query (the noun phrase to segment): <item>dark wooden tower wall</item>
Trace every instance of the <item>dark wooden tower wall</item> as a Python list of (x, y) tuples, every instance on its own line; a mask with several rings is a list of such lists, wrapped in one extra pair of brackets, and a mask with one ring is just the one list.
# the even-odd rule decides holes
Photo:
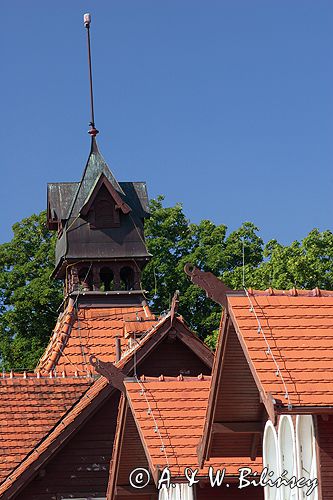
[(149, 205), (147, 191), (145, 182), (117, 182), (98, 149), (95, 137), (93, 137), (91, 151), (81, 181), (72, 183), (54, 183), (48, 184), (47, 208), (48, 228), (58, 231), (54, 277), (65, 281), (67, 294), (82, 287), (85, 291), (140, 290), (141, 271), (150, 257), (145, 244), (144, 235), (144, 219), (149, 216)]

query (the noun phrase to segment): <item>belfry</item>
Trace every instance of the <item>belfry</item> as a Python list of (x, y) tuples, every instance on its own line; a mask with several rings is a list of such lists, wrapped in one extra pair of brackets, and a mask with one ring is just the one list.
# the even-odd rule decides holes
[(95, 127), (90, 44), (90, 15), (86, 14), (84, 20), (87, 31), (91, 108), (91, 120), (90, 124), (91, 146), (89, 157), (80, 182), (49, 183), (47, 193), (47, 221), (49, 229), (57, 231), (56, 256), (53, 277), (64, 281), (65, 297), (84, 291), (90, 302), (99, 302), (138, 303), (141, 299), (141, 272), (150, 257), (144, 239), (144, 219), (149, 216), (148, 196), (145, 182), (118, 182), (99, 151), (96, 139), (98, 132)]
[(141, 272), (150, 257), (145, 244), (143, 228), (144, 220), (149, 214), (147, 190), (145, 182), (126, 182), (118, 183), (99, 151), (95, 137), (93, 136), (89, 157), (80, 182), (66, 183), (52, 183), (48, 185), (48, 206), (47, 215), (49, 228), (58, 231), (58, 237), (56, 245), (56, 259), (53, 277), (64, 280), (66, 295), (83, 291), (99, 300), (108, 296), (111, 303), (112, 300), (135, 301), (141, 294)]

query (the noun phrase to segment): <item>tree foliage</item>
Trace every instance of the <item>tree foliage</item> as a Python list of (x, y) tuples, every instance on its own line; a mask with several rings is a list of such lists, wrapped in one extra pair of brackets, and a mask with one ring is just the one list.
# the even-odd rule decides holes
[(24, 369), (33, 368), (39, 358), (52, 331), (57, 314), (57, 310), (62, 300), (61, 284), (49, 279), (54, 266), (54, 235), (49, 232), (46, 225), (46, 214), (43, 212), (25, 219), (13, 225), (13, 238), (10, 242), (0, 245), (0, 310), (1, 314), (0, 327), (0, 345), (3, 368)]
[(221, 312), (219, 306), (206, 299), (205, 293), (195, 285), (191, 284), (187, 276), (184, 272), (184, 267), (187, 262), (193, 264), (204, 271), (210, 271), (223, 278), (226, 274), (228, 284), (232, 284), (232, 272), (242, 266), (243, 254), (243, 239), (245, 250), (246, 261), (253, 268), (259, 265), (263, 258), (263, 241), (257, 234), (258, 229), (251, 223), (246, 222), (238, 230), (227, 235), (227, 226), (214, 224), (208, 220), (203, 220), (198, 224), (191, 224), (184, 215), (181, 204), (165, 208), (163, 204), (163, 196), (151, 202), (152, 217), (146, 222), (146, 236), (148, 248), (153, 257), (143, 273), (143, 284), (147, 290), (154, 290), (151, 306), (153, 310), (159, 312), (169, 308), (171, 299), (175, 290), (180, 290), (180, 299), (179, 310), (194, 330), (203, 338), (217, 328)]
[[(228, 233), (226, 225), (216, 225), (208, 220), (203, 220), (198, 224), (191, 223), (185, 218), (181, 203), (169, 208), (163, 205), (163, 196), (151, 201), (151, 217), (146, 223), (145, 230), (148, 248), (153, 257), (143, 273), (143, 286), (148, 292), (152, 310), (157, 313), (169, 309), (172, 296), (176, 289), (180, 291), (179, 311), (191, 326), (210, 346), (214, 348), (221, 312), (220, 307), (205, 297), (205, 293), (190, 282), (183, 269), (187, 261), (205, 271), (210, 271), (221, 278), (229, 287), (236, 289), (242, 288), (244, 271), (246, 286), (261, 289), (269, 287), (287, 289), (292, 287), (333, 289), (333, 235), (331, 231), (320, 232), (315, 228), (301, 242), (295, 241), (290, 245), (285, 246), (273, 240), (264, 245), (254, 224), (246, 221), (238, 230)], [(1, 364), (6, 369), (32, 369), (40, 357), (54, 327), (62, 297), (62, 285), (48, 278), (53, 270), (55, 235), (47, 230), (45, 212), (20, 221), (13, 226), (14, 235), (11, 242), (0, 245), (0, 339)], [(245, 265), (243, 270), (243, 245)]]

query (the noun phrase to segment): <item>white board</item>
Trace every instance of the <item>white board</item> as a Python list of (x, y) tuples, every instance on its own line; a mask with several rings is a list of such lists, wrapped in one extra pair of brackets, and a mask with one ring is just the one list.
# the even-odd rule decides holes
[[(316, 456), (315, 439), (313, 421), (313, 417), (310, 415), (298, 415), (296, 419), (296, 448), (297, 462), (298, 476), (299, 478), (303, 477), (311, 480), (317, 477), (317, 469)], [(310, 496), (306, 496), (307, 487), (300, 490), (300, 500), (318, 500), (318, 490), (317, 488), (312, 492)]]
[(159, 492), (159, 500), (194, 500), (194, 487), (190, 487), (188, 484), (178, 483), (174, 486), (170, 486), (170, 488), (162, 487)]
[[(283, 471), (287, 470), (286, 478), (290, 479), (293, 477), (297, 477), (296, 452), (296, 446), (294, 426), (291, 416), (287, 415), (282, 415), (279, 422), (278, 433), (279, 465), (279, 472), (281, 477)], [(291, 489), (289, 485), (287, 486), (282, 485), (280, 489), (281, 500), (294, 500), (298, 499), (298, 488)]]
[[(278, 459), (278, 441), (276, 431), (271, 421), (267, 420), (265, 427), (263, 441), (263, 465), (268, 468), (269, 472), (275, 472), (270, 478), (272, 481), (276, 480), (279, 474)], [(280, 500), (279, 490), (274, 487), (265, 486), (264, 491), (265, 496), (265, 500)]]

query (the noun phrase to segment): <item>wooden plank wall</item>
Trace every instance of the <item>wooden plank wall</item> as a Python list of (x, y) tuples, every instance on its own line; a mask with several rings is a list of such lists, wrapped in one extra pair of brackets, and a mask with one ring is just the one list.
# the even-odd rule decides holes
[(211, 371), (183, 342), (177, 339), (170, 341), (169, 339), (165, 339), (160, 345), (138, 368), (138, 375), (142, 374), (159, 377), (160, 375), (177, 376), (182, 372), (185, 376), (196, 376), (200, 374), (210, 375)]
[(317, 416), (317, 433), (318, 451), (320, 467), (319, 466), (320, 479), (322, 494), (322, 499), (325, 500), (333, 499), (333, 416), (328, 417), (328, 420), (323, 420), (322, 416)]
[(196, 492), (196, 500), (244, 500), (242, 499), (251, 500), (264, 500), (264, 489), (260, 487), (256, 487), (250, 486), (242, 489), (238, 489), (237, 485), (230, 485), (230, 487), (226, 487), (224, 483), (219, 487), (213, 488), (209, 486), (203, 488), (197, 487)]
[[(119, 400), (119, 393), (113, 393), (112, 397), (101, 408), (83, 427), (63, 449), (49, 463), (45, 468), (45, 475), (34, 479), (23, 492), (15, 498), (21, 500), (60, 500), (64, 498), (78, 497), (88, 495), (105, 496), (108, 482), (109, 466), (113, 445)], [(101, 495), (96, 495), (97, 491)]]

